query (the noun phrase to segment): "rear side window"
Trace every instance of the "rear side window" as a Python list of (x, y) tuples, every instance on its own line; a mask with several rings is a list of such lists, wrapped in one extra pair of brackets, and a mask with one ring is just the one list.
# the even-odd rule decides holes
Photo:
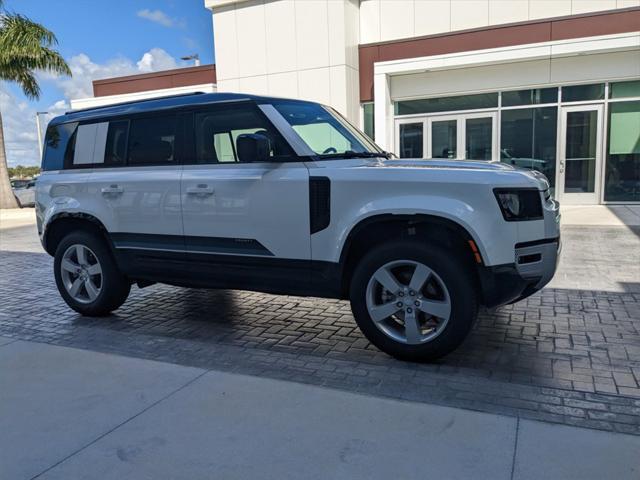
[(176, 115), (167, 115), (148, 118), (133, 119), (130, 123), (130, 131), (128, 143), (128, 148), (127, 163), (132, 166), (139, 165), (149, 165), (176, 164), (176, 158), (175, 149), (176, 141), (177, 119)]
[(270, 140), (271, 146), (270, 154), (274, 161), (282, 161), (291, 158), (294, 154), (289, 146), (279, 133), (254, 105), (245, 103), (240, 105), (226, 106), (196, 113), (194, 118), (195, 134), (195, 160), (197, 164), (238, 162), (236, 147), (237, 140), (240, 135), (257, 133), (265, 136)]
[(109, 122), (104, 155), (104, 163), (107, 165), (117, 166), (124, 165), (126, 157), (129, 122), (125, 120), (126, 121), (117, 121)]
[(73, 151), (75, 140), (75, 134), (78, 124), (77, 122), (54, 125), (49, 125), (46, 132), (44, 146), (44, 152), (42, 162), (42, 170), (62, 170), (65, 166), (65, 160), (68, 158), (69, 150)]

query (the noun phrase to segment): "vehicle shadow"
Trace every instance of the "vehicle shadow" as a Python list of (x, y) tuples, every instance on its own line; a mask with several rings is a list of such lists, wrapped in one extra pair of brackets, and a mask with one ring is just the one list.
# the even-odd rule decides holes
[[(45, 254), (1, 251), (0, 256), (0, 334), (42, 341), (55, 341), (76, 335), (80, 331), (109, 331), (126, 332), (123, 342), (133, 335), (200, 342), (200, 347), (223, 345), (324, 357), (379, 366), (451, 373), (460, 372), (470, 376), (543, 386), (616, 392), (612, 373), (638, 371), (640, 352), (640, 283), (630, 282), (624, 286), (624, 292), (547, 288), (523, 301), (491, 311), (482, 310), (475, 326), (461, 347), (440, 361), (431, 364), (419, 365), (396, 361), (369, 344), (355, 325), (348, 303), (343, 301), (270, 295), (245, 291), (201, 290), (155, 285), (142, 289), (133, 286), (129, 300), (111, 316), (101, 318), (83, 317), (70, 310), (59, 296), (52, 278), (50, 257)], [(171, 345), (170, 341), (164, 343), (165, 357), (170, 356)], [(181, 352), (179, 362), (190, 363), (189, 355)]]

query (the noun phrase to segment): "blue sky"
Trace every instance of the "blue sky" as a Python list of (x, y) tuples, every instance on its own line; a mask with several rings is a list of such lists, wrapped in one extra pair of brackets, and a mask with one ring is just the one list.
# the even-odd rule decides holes
[(39, 75), (42, 96), (39, 101), (28, 101), (16, 86), (5, 83), (0, 84), (0, 107), (2, 111), (8, 162), (10, 166), (39, 164), (35, 118), (35, 111), (49, 111), (58, 114), (69, 108), (68, 99), (91, 96), (91, 80), (101, 78), (174, 68), (191, 64), (180, 60), (181, 56), (198, 53), (203, 64), (214, 62), (212, 16), (204, 6), (204, 0), (111, 0), (103, 1), (81, 0), (5, 0), (6, 9), (23, 14), (44, 25), (55, 33), (59, 41), (58, 49), (70, 65), (74, 74), (72, 78), (55, 78), (50, 75)]

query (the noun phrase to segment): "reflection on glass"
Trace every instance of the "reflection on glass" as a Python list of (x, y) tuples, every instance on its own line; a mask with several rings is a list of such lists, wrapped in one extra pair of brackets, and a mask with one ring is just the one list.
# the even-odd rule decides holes
[(640, 97), (640, 80), (634, 80), (636, 81), (619, 82), (615, 83), (611, 83), (609, 91), (610, 93), (609, 97), (614, 99), (621, 98), (636, 97)]
[(545, 174), (552, 188), (552, 195), (555, 182), (557, 129), (557, 107), (546, 107), (542, 108), (529, 108), (513, 110), (503, 110), (501, 117), (501, 161), (516, 166), (540, 171)]
[(595, 189), (595, 178), (597, 135), (597, 111), (584, 111), (568, 112), (566, 119), (565, 182), (564, 189), (565, 193), (592, 193)]
[(498, 92), (488, 93), (447, 97), (401, 101), (395, 103), (395, 115), (404, 115), (422, 113), (430, 113), (452, 111), (498, 107)]
[(631, 102), (613, 103), (609, 105), (609, 124), (604, 200), (609, 201), (640, 201), (640, 100)]
[(511, 91), (502, 92), (502, 106), (530, 105), (535, 104), (556, 103), (558, 96), (558, 90), (557, 86), (552, 88), (534, 89)]
[(457, 131), (457, 120), (447, 120), (445, 121), (436, 121), (432, 122), (431, 132), (432, 138), (432, 158), (456, 159)]
[(400, 158), (423, 158), (423, 123), (412, 123), (410, 124), (401, 124), (399, 133), (400, 137), (400, 142), (399, 154)]
[(362, 105), (363, 107), (363, 131), (369, 138), (373, 140), (375, 136), (374, 103), (366, 103)]
[(492, 160), (492, 117), (485, 117), (483, 118), (466, 119), (466, 153), (465, 158), (471, 160)]
[(562, 87), (562, 102), (582, 101), (593, 100), (599, 100), (604, 98), (604, 92), (605, 88), (604, 84), (592, 84), (590, 85), (579, 85)]

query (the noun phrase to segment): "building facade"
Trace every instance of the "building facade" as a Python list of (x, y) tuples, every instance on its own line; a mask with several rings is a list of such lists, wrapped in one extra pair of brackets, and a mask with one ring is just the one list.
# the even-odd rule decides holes
[(213, 15), (217, 90), (312, 99), (333, 106), (372, 136), (380, 146), (402, 157), (445, 158), (463, 160), (501, 161), (543, 171), (554, 186), (555, 196), (565, 203), (591, 204), (640, 202), (640, 0), (204, 0)]
[(71, 108), (75, 110), (102, 106), (125, 102), (172, 95), (178, 95), (196, 92), (212, 93), (217, 91), (216, 86), (216, 65), (204, 65), (200, 66), (190, 67), (134, 75), (96, 80), (92, 81), (94, 97), (71, 99)]

